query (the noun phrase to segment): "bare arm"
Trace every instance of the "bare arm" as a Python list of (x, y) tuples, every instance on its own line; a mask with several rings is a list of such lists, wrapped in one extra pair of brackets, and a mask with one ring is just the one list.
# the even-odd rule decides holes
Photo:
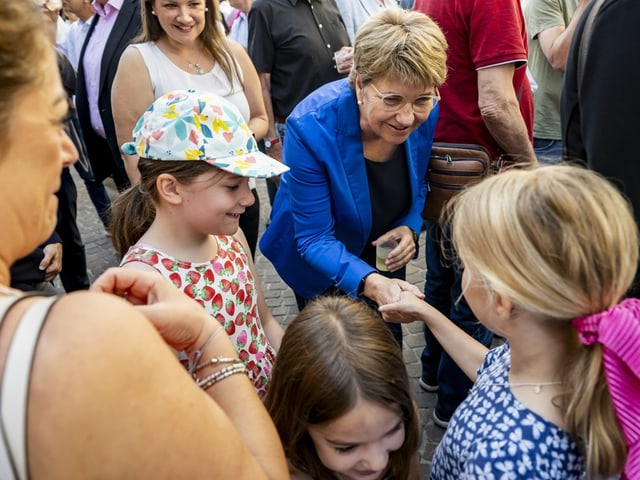
[(260, 140), (265, 137), (269, 126), (269, 121), (263, 97), (262, 88), (258, 75), (246, 51), (241, 45), (236, 42), (229, 40), (230, 47), (234, 57), (240, 66), (243, 75), (244, 91), (248, 101), (250, 109), (250, 119), (248, 123), (249, 128), (254, 134), (256, 139)]
[(274, 318), (265, 300), (263, 290), (252, 259), (245, 235), (239, 228), (235, 236), (242, 244), (247, 256), (251, 272), (253, 276), (257, 293), (257, 304), (259, 317), (270, 344), (276, 351), (279, 350), (284, 332), (283, 328)]
[(526, 126), (521, 114), (518, 99), (513, 87), (514, 64), (510, 63), (478, 70), (479, 107), (483, 120), (489, 131), (504, 152), (511, 155), (520, 162), (536, 164), (537, 160), (529, 137)]
[(469, 379), (475, 382), (478, 371), (488, 351), (486, 347), (464, 332), (436, 309), (410, 292), (403, 292), (400, 301), (379, 307), (380, 311), (384, 314), (392, 312), (398, 312), (403, 314), (402, 318), (409, 318), (413, 321), (418, 320), (423, 321), (438, 341)]
[[(239, 374), (224, 379), (203, 393), (173, 356), (145, 315), (111, 296), (93, 293), (82, 293), (65, 297), (54, 307), (39, 343), (31, 384), (28, 438), (32, 479), (95, 478), (205, 478), (288, 479), (286, 464), (275, 429), (246, 376)], [(182, 294), (173, 289), (175, 297), (169, 302), (160, 300), (156, 314), (175, 319), (197, 321), (199, 335), (190, 350), (201, 345), (203, 340), (218, 325), (194, 301), (184, 302)], [(236, 356), (229, 338), (221, 332), (205, 351), (205, 360), (214, 356)], [(172, 289), (159, 275), (154, 277)], [(120, 270), (129, 276), (132, 270)]]
[[(148, 72), (141, 55), (135, 48), (129, 47), (122, 54), (114, 80), (111, 94), (113, 115), (118, 145), (131, 141), (132, 131), (139, 118), (154, 100), (153, 88)], [(140, 181), (140, 174), (137, 167), (139, 157), (122, 154), (126, 172), (132, 185)]]
[(558, 26), (547, 29), (541, 32), (537, 36), (538, 40), (543, 53), (552, 67), (557, 70), (565, 71), (571, 41), (576, 27), (589, 0), (580, 0), (580, 1), (568, 25), (566, 26)]

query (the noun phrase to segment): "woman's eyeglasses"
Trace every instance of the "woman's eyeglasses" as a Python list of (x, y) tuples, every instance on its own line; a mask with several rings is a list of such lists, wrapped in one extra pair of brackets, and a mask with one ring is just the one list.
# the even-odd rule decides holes
[(434, 94), (427, 94), (416, 97), (411, 102), (401, 95), (389, 93), (386, 94), (379, 91), (372, 82), (368, 83), (375, 91), (377, 98), (381, 100), (383, 106), (386, 111), (393, 112), (400, 110), (409, 102), (410, 102), (414, 112), (419, 114), (426, 113), (432, 109), (436, 105), (440, 98), (438, 89), (436, 87)]

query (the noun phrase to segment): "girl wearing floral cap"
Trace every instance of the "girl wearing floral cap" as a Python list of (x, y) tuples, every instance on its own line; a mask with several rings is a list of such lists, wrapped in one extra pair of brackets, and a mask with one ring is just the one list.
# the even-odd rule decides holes
[(185, 90), (170, 92), (157, 99), (140, 118), (133, 132), (133, 140), (122, 147), (124, 153), (139, 155), (140, 183), (122, 194), (113, 205), (113, 242), (122, 259), (121, 265), (130, 268), (157, 271), (201, 305), (224, 326), (246, 367), (257, 394), (263, 398), (267, 390), (276, 353), (284, 331), (270, 313), (262, 294), (244, 236), (238, 225), (239, 216), (255, 201), (247, 183), (249, 177), (266, 178), (283, 173), (287, 167), (258, 151), (255, 140), (237, 108), (226, 100), (213, 94)]

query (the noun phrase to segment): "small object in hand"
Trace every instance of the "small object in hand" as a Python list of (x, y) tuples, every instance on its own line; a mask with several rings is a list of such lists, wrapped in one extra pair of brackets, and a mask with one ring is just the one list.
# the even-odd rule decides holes
[(336, 69), (340, 72), (342, 65), (345, 61), (348, 54), (348, 50), (344, 49), (340, 49), (340, 50), (334, 52), (334, 60), (336, 65)]
[(388, 271), (388, 267), (386, 266), (385, 261), (390, 252), (397, 246), (397, 242), (393, 240), (388, 240), (376, 246), (376, 269), (380, 271)]

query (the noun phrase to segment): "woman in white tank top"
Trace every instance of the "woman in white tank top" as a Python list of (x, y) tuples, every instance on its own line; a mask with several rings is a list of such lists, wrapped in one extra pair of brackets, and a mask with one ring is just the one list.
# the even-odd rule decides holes
[[(112, 105), (118, 143), (122, 144), (131, 140), (131, 133), (137, 120), (152, 102), (168, 91), (191, 88), (200, 91), (208, 91), (224, 97), (237, 106), (257, 139), (261, 139), (266, 133), (268, 125), (267, 116), (257, 73), (245, 49), (236, 42), (226, 39), (218, 23), (219, 15), (217, 3), (210, 0), (176, 0), (169, 3), (155, 0), (141, 3), (143, 33), (126, 49), (121, 58), (112, 88)], [(137, 159), (123, 154), (126, 170), (132, 184), (138, 182)]]

